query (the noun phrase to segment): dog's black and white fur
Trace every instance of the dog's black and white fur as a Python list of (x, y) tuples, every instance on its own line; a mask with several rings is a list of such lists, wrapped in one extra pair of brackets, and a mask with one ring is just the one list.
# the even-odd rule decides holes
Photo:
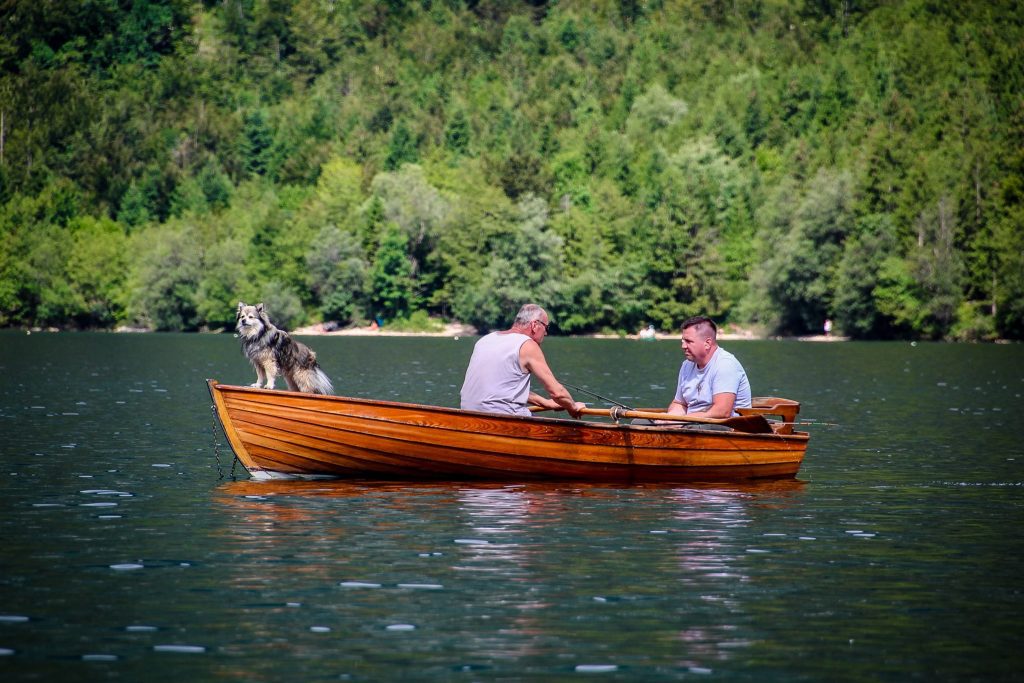
[(260, 303), (254, 306), (239, 302), (236, 317), (236, 330), (242, 342), (242, 350), (257, 371), (257, 381), (251, 387), (273, 389), (278, 374), (283, 376), (290, 390), (318, 394), (331, 394), (333, 390), (331, 381), (319, 366), (314, 352), (307, 346), (291, 338), (289, 334), (273, 325), (266, 314), (264, 304)]

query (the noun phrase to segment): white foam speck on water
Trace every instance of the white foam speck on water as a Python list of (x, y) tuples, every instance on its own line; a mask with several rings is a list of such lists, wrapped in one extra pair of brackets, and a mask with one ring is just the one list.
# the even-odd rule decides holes
[(33, 503), (32, 507), (42, 508), (51, 507), (65, 507), (64, 504), (58, 503)]
[(119, 405), (126, 405), (127, 402), (123, 401), (116, 401), (115, 403)]
[(110, 520), (111, 519), (121, 519), (123, 515), (98, 515), (97, 518), (100, 519)]
[(667, 534), (670, 533), (666, 530), (652, 530), (648, 533), (653, 534)]
[(489, 544), (489, 541), (480, 539), (455, 539), (453, 543), (460, 544), (465, 544), (484, 545)]
[(608, 602), (608, 598), (601, 596), (596, 596), (592, 599), (597, 602), (606, 603)]
[(177, 653), (192, 654), (205, 653), (207, 649), (203, 646), (185, 645), (155, 645), (153, 649), (157, 652)]
[(331, 627), (321, 626), (311, 626), (309, 630), (316, 633), (325, 633), (331, 631)]
[(844, 532), (847, 534), (853, 534), (855, 534), (853, 535), (865, 533), (864, 532), (863, 530), (848, 530)]
[(29, 621), (29, 617), (21, 615), (0, 615), (0, 623), (23, 623)]
[(47, 408), (45, 406), (35, 405), (29, 407), (31, 408), (29, 409), (45, 409)]
[(411, 624), (391, 624), (386, 627), (386, 630), (391, 631), (411, 631), (416, 629), (416, 626)]
[(708, 675), (712, 673), (712, 669), (701, 667), (689, 667), (688, 672), (695, 674), (701, 674)]
[(113, 507), (118, 506), (118, 503), (112, 502), (97, 502), (93, 503), (83, 503), (79, 505), (85, 507)]
[(746, 549), (747, 554), (748, 553), (757, 554), (765, 554), (770, 552), (770, 551), (763, 549), (759, 549), (750, 548)]
[(158, 630), (158, 628), (154, 626), (148, 625), (128, 625), (125, 630), (128, 632), (154, 632)]
[(159, 468), (170, 468), (171, 466), (170, 464), (160, 463), (156, 463), (151, 465), (152, 467)]
[(115, 661), (119, 658), (115, 655), (109, 654), (86, 654), (82, 655), (82, 661)]
[(77, 416), (80, 414), (76, 412), (62, 412), (61, 415), (64, 416)]
[(74, 405), (78, 405), (82, 406), (87, 405), (87, 403), (83, 401), (79, 401)]
[(380, 588), (382, 584), (376, 583), (367, 582), (351, 581), (339, 582), (339, 586), (351, 588)]
[(301, 603), (297, 602), (288, 602), (284, 604), (288, 607), (301, 607)]
[(784, 533), (764, 533), (763, 536), (768, 537), (784, 537), (787, 535)]
[(398, 588), (413, 589), (420, 589), (433, 590), (442, 589), (444, 585), (438, 584), (414, 583), (400, 583), (396, 585)]
[(811, 541), (816, 540), (816, 537), (808, 536), (801, 536), (800, 535), (799, 540)]
[(115, 570), (122, 571), (126, 571), (140, 569), (144, 568), (144, 564), (132, 563), (122, 563), (110, 565), (110, 568)]
[(0, 647), (0, 656), (10, 656), (16, 653), (14, 650), (9, 648), (4, 648)]
[(618, 666), (611, 664), (583, 664), (575, 666), (575, 671), (578, 673), (606, 673), (618, 671)]
[(254, 500), (267, 500), (266, 497), (258, 495), (245, 495), (244, 498)]

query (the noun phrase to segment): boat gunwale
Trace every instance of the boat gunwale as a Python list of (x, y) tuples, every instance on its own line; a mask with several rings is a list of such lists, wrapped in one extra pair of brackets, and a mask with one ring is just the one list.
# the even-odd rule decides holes
[[(415, 410), (445, 414), (455, 417), (474, 417), (514, 424), (545, 423), (564, 428), (581, 428), (620, 431), (635, 431), (651, 434), (680, 435), (692, 435), (696, 432), (703, 436), (719, 435), (714, 431), (694, 429), (688, 430), (682, 425), (663, 426), (659, 425), (642, 425), (613, 422), (609, 423), (539, 415), (521, 416), (468, 410), (444, 406), (346, 396), (315, 394), (286, 390), (266, 389), (247, 386), (225, 384), (209, 378), (206, 383), (214, 390), (245, 394), (268, 398), (272, 395), (282, 395), (307, 401), (325, 402)], [(732, 430), (720, 432), (721, 436), (738, 437), (745, 439), (764, 440), (775, 442), (809, 441), (809, 432), (795, 431), (788, 433), (757, 433)], [(464, 433), (471, 430), (454, 426), (432, 425), (416, 425), (426, 428), (433, 428)], [(362, 419), (406, 425), (403, 421), (375, 416), (358, 416)], [(289, 406), (299, 410), (311, 410), (315, 412), (330, 413), (323, 409)]]

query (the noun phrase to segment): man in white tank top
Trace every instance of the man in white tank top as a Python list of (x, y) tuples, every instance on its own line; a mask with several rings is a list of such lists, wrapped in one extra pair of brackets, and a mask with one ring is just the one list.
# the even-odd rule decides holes
[[(481, 338), (475, 345), (461, 391), (461, 409), (525, 416), (530, 416), (529, 404), (552, 410), (566, 410), (573, 418), (578, 418), (585, 404), (575, 402), (567, 390), (557, 381), (549, 367), (540, 346), (547, 333), (549, 322), (548, 314), (537, 304), (526, 304), (519, 311), (510, 329), (491, 333)], [(536, 378), (544, 388), (549, 399), (530, 391), (531, 376)]]

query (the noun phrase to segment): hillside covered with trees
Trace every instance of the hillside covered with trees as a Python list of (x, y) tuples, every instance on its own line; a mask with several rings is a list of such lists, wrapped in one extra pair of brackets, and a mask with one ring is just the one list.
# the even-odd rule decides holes
[(562, 334), (635, 330), (649, 322), (668, 331), (692, 313), (781, 335), (819, 332), (826, 317), (852, 338), (1023, 339), (1024, 331), (1024, 14), (1019, 3), (858, 0), (666, 0), (662, 1), (364, 0), (6, 0), (0, 11), (0, 325), (105, 328), (134, 324), (165, 331), (230, 328), (237, 300), (265, 301), (279, 324), (420, 321), (428, 314), (490, 328), (504, 326), (517, 305), (529, 299), (547, 305)]

